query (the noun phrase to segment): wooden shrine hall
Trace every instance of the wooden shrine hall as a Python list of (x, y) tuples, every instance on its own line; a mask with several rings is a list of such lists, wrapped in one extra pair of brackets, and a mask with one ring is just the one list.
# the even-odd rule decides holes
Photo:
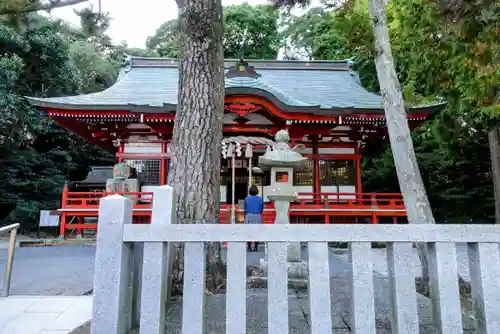
[[(272, 147), (275, 133), (282, 129), (288, 130), (292, 145), (303, 147), (301, 153), (309, 158), (307, 167), (295, 170), (291, 178), (300, 198), (290, 208), (291, 222), (312, 223), (337, 223), (378, 222), (382, 219), (397, 223), (397, 218), (406, 216), (401, 194), (375, 193), (363, 193), (360, 162), (365, 146), (388, 139), (381, 97), (364, 89), (348, 61), (226, 60), (224, 65), (226, 90), (222, 148), (221, 191), (221, 222), (228, 222), (228, 214), (232, 205), (239, 209), (250, 185), (257, 185), (266, 202), (263, 222), (272, 223), (274, 218), (273, 204), (266, 198), (270, 182), (269, 172), (258, 170), (258, 157)], [(44, 98), (28, 98), (29, 103), (63, 127), (92, 143), (115, 154), (117, 163), (125, 163), (134, 170), (134, 180), (123, 193), (135, 200), (134, 219), (146, 223), (151, 214), (152, 188), (166, 184), (169, 158), (169, 143), (172, 137), (178, 93), (178, 65), (175, 59), (128, 57), (116, 83), (102, 92), (75, 96)], [(65, 187), (62, 191), (60, 234), (65, 235), (70, 230), (95, 229), (99, 199), (109, 194), (106, 190), (106, 179), (112, 175), (112, 167), (96, 167), (89, 174), (87, 180), (77, 183), (78, 187)], [(439, 111), (444, 105), (407, 106), (410, 129), (419, 126), (431, 115)]]

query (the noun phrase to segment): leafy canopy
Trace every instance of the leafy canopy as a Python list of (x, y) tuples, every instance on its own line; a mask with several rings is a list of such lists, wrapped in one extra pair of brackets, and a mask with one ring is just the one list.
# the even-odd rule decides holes
[[(239, 5), (232, 5), (224, 8), (224, 27), (225, 31), (223, 36), (224, 54), (225, 58), (268, 59), (276, 59), (280, 48), (280, 41), (278, 29), (279, 14), (277, 10), (271, 6), (267, 5), (251, 5), (246, 3)], [(159, 55), (167, 57), (178, 57), (178, 49), (176, 37), (178, 34), (178, 24), (177, 20), (170, 20), (161, 25), (153, 36), (148, 37), (146, 45), (148, 49), (156, 51)]]

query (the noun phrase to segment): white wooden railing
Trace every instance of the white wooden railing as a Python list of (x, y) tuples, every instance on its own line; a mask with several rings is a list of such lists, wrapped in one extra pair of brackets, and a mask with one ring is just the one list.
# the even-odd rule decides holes
[(92, 334), (125, 333), (133, 321), (131, 288), (134, 280), (131, 267), (134, 244), (143, 243), (143, 255), (138, 321), (141, 333), (150, 334), (165, 333), (165, 307), (172, 250), (168, 247), (174, 242), (185, 243), (184, 268), (184, 285), (182, 311), (182, 334), (204, 334), (205, 251), (204, 242), (228, 242), (227, 259), (226, 332), (231, 334), (246, 333), (246, 240), (268, 242), (268, 332), (273, 334), (288, 333), (288, 307), (286, 242), (308, 242), (310, 320), (311, 332), (315, 334), (332, 334), (331, 306), (328, 241), (348, 242), (351, 271), (351, 329), (353, 333), (367, 334), (376, 332), (375, 317), (373, 271), (370, 256), (372, 241), (387, 242), (389, 283), (392, 297), (392, 333), (419, 333), (419, 328), (412, 248), (412, 242), (426, 242), (429, 247), (431, 297), (433, 304), (434, 323), (441, 334), (462, 333), (462, 316), (457, 277), (457, 260), (455, 242), (469, 242), (468, 248), (477, 333), (498, 333), (500, 326), (500, 256), (499, 252), (500, 226), (484, 225), (221, 225), (175, 225), (175, 200), (172, 188), (165, 186), (156, 189), (154, 196), (152, 223), (148, 225), (132, 225), (132, 201), (116, 195), (101, 199), (97, 238)]

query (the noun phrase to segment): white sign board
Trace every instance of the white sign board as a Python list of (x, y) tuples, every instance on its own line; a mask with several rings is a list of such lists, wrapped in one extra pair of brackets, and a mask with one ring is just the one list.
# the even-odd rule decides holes
[(59, 216), (49, 214), (52, 212), (49, 210), (41, 210), (40, 213), (39, 227), (58, 227), (59, 225)]

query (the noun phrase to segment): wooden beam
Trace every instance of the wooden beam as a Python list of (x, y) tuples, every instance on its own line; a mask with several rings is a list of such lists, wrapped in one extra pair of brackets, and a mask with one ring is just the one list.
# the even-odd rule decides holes
[(102, 141), (92, 137), (92, 133), (88, 130), (86, 124), (82, 122), (74, 120), (63, 118), (55, 118), (55, 122), (62, 127), (71, 132), (93, 144), (102, 148), (107, 151), (111, 152), (115, 152), (116, 148), (112, 144), (111, 142), (107, 141)]

